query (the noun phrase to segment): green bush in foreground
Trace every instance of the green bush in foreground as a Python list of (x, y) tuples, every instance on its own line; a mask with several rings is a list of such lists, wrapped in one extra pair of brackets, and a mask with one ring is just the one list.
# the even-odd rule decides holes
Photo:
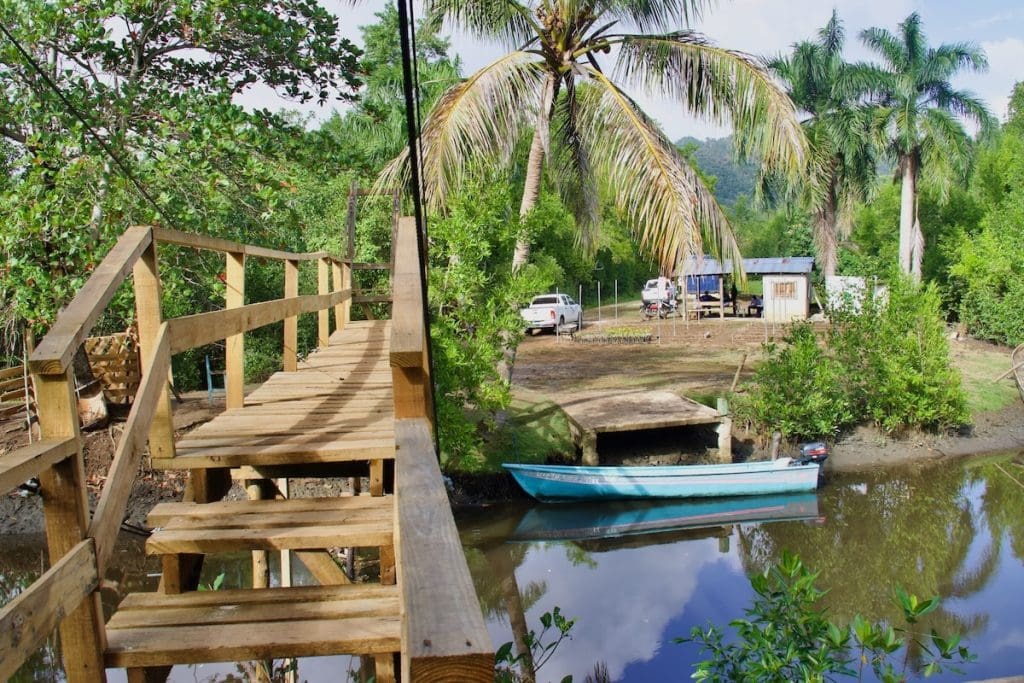
[[(815, 604), (824, 593), (814, 586), (819, 573), (810, 571), (794, 554), (784, 552), (779, 564), (751, 578), (751, 583), (757, 595), (745, 618), (730, 622), (738, 637), (735, 643), (725, 643), (721, 629), (715, 625), (694, 628), (690, 637), (675, 642), (697, 642), (710, 658), (697, 664), (692, 678), (703, 681), (760, 681), (768, 683), (795, 681), (824, 681), (829, 674), (862, 679), (867, 669), (885, 683), (908, 680), (909, 650), (914, 649), (921, 654), (919, 672), (926, 677), (944, 670), (962, 673), (955, 665), (974, 661), (975, 657), (961, 644), (959, 635), (944, 638), (933, 630), (927, 636), (909, 628), (940, 605), (938, 596), (923, 601), (897, 587), (893, 598), (903, 611), (906, 628), (871, 622), (858, 615), (850, 625), (841, 626), (831, 621)], [(893, 661), (898, 651), (906, 646), (906, 651), (901, 661)]]
[(869, 422), (892, 434), (915, 428), (941, 430), (962, 426), (970, 420), (965, 397), (958, 372), (951, 366), (945, 327), (941, 314), (939, 296), (934, 286), (918, 288), (898, 276), (883, 295), (865, 296), (858, 306), (848, 305), (831, 312), (832, 326), (822, 346), (809, 323), (793, 324), (782, 345), (766, 344), (767, 358), (735, 403), (735, 415), (766, 432), (778, 430), (790, 439), (833, 438), (852, 425)]

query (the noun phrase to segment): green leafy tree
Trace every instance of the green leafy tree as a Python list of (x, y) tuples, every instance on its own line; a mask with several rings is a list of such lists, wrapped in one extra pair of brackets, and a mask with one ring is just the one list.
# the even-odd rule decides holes
[[(795, 177), (802, 173), (806, 156), (805, 139), (794, 108), (759, 61), (741, 53), (720, 48), (685, 26), (706, 6), (704, 1), (534, 2), (475, 0), (430, 0), (425, 7), (436, 18), (450, 20), (474, 35), (519, 47), (445, 92), (425, 122), (422, 138), (427, 201), (434, 207), (443, 207), (452, 190), (464, 182), (476, 159), (508, 164), (522, 139), (531, 138), (519, 214), (525, 218), (538, 202), (545, 162), (564, 201), (576, 217), (579, 242), (587, 253), (595, 248), (602, 196), (620, 210), (632, 232), (665, 270), (673, 270), (681, 257), (703, 254), (705, 246), (725, 256), (739, 256), (727, 219), (694, 169), (622, 87), (627, 85), (666, 95), (690, 112), (733, 125), (738, 150), (757, 153), (765, 165)], [(531, 243), (521, 235), (512, 258), (513, 270), (520, 270), (529, 260)], [(390, 165), (382, 182), (393, 184), (405, 167), (404, 156)], [(614, 78), (600, 66), (604, 54), (617, 49)], [(617, 32), (619, 25), (636, 32)]]
[(819, 31), (817, 40), (796, 43), (790, 56), (773, 59), (769, 65), (786, 83), (789, 96), (797, 107), (808, 115), (803, 122), (810, 149), (809, 179), (803, 190), (804, 202), (810, 207), (814, 220), (814, 240), (821, 272), (826, 276), (836, 275), (838, 242), (850, 233), (852, 213), (856, 203), (868, 195), (875, 178), (875, 160), (870, 137), (871, 108), (862, 102), (867, 90), (857, 77), (857, 70), (843, 60), (845, 33), (837, 12), (833, 11), (830, 21)]
[(917, 209), (919, 180), (934, 183), (944, 199), (952, 182), (965, 180), (972, 157), (972, 145), (960, 119), (967, 119), (986, 129), (992, 125), (992, 118), (983, 103), (970, 92), (955, 89), (949, 81), (964, 68), (983, 73), (988, 66), (984, 51), (970, 42), (943, 44), (936, 48), (929, 47), (923, 30), (921, 16), (915, 12), (899, 25), (899, 36), (881, 28), (868, 28), (861, 33), (861, 40), (882, 59), (882, 66), (863, 66), (858, 70), (875, 92), (877, 103), (874, 125), (889, 157), (895, 162), (901, 183), (899, 246), (899, 268), (917, 281), (921, 279), (924, 242)]
[[(45, 82), (10, 40), (0, 37), (0, 77), (7, 105), (0, 112), (0, 136), (12, 151), (8, 181), (0, 187), (0, 218), (6, 226), (0, 238), (4, 253), (12, 255), (0, 273), (5, 328), (26, 325), (44, 331), (127, 224), (157, 224), (279, 247), (299, 247), (301, 240), (288, 207), (294, 196), (284, 151), (296, 130), (288, 119), (263, 112), (245, 113), (231, 98), (258, 82), (300, 102), (354, 97), (357, 49), (339, 36), (336, 18), (311, 0), (287, 0), (199, 3), (47, 2), (0, 3), (0, 19), (60, 90), (68, 103), (85, 117), (91, 132)], [(214, 277), (223, 267), (200, 255), (170, 250), (164, 264), (171, 275), (164, 292), (172, 314), (208, 309), (218, 293)], [(130, 317), (130, 298), (118, 297), (114, 316)], [(117, 153), (134, 181), (101, 149), (100, 140)], [(142, 198), (140, 185), (153, 201)]]

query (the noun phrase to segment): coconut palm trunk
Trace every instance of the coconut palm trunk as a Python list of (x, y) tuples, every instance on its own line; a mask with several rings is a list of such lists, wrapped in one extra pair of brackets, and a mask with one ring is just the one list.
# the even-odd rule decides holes
[(819, 265), (824, 276), (829, 277), (836, 275), (838, 255), (838, 201), (836, 185), (834, 175), (829, 186), (828, 193), (820, 207), (816, 212), (815, 221), (815, 235), (816, 247), (820, 261)]
[(900, 221), (899, 238), (899, 259), (900, 269), (907, 274), (912, 274), (912, 255), (915, 238), (914, 232), (916, 199), (916, 165), (912, 156), (906, 156), (901, 161), (902, 172)]
[[(550, 129), (550, 123), (558, 88), (558, 77), (549, 73), (544, 86), (544, 104), (539, 112), (538, 121), (533, 134), (526, 170), (523, 193), (519, 214), (521, 220), (525, 218), (536, 205), (539, 195), (547, 143), (545, 137)], [(531, 249), (529, 236), (521, 231), (516, 244), (513, 257), (512, 269), (515, 273), (528, 262)]]

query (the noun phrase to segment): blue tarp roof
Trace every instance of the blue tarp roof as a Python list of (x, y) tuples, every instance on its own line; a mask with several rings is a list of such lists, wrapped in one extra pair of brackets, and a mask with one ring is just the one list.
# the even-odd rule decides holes
[[(790, 274), (807, 274), (813, 270), (814, 262), (814, 257), (769, 257), (763, 258), (742, 259), (743, 270), (749, 275)], [(723, 275), (723, 265), (716, 259), (706, 255), (699, 267), (695, 258), (684, 265), (683, 274), (688, 275)], [(725, 262), (724, 274), (732, 274), (732, 261), (728, 258)]]

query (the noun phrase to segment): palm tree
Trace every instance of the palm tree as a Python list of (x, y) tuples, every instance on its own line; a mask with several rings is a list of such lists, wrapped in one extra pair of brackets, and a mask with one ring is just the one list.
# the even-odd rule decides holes
[(864, 67), (863, 73), (875, 86), (878, 107), (875, 124), (901, 178), (901, 201), (899, 255), (901, 269), (919, 282), (924, 242), (917, 214), (917, 183), (922, 177), (936, 184), (944, 199), (952, 179), (965, 177), (971, 158), (971, 142), (960, 119), (971, 120), (984, 129), (991, 125), (992, 118), (983, 103), (970, 92), (953, 89), (950, 79), (963, 68), (983, 73), (989, 67), (984, 52), (974, 43), (952, 43), (933, 48), (928, 46), (919, 14), (915, 12), (899, 25), (900, 36), (880, 28), (868, 28), (861, 33), (861, 40), (882, 59), (883, 65)]
[(791, 56), (773, 59), (768, 65), (785, 83), (790, 97), (798, 108), (809, 115), (803, 122), (810, 149), (809, 177), (803, 192), (805, 202), (810, 206), (814, 220), (814, 238), (822, 272), (827, 276), (836, 274), (838, 240), (848, 235), (851, 225), (852, 208), (868, 194), (875, 178), (875, 161), (870, 139), (871, 108), (862, 103), (867, 92), (857, 77), (859, 72), (841, 58), (846, 34), (835, 10), (829, 21), (819, 32), (817, 41), (805, 41), (795, 44)]
[[(720, 123), (732, 121), (739, 153), (756, 152), (765, 166), (795, 179), (803, 173), (807, 144), (793, 105), (761, 62), (747, 55), (714, 46), (698, 32), (675, 29), (699, 14), (709, 0), (426, 0), (425, 7), (435, 18), (451, 20), (478, 37), (499, 39), (513, 50), (444, 93), (427, 119), (422, 132), (423, 176), (428, 206), (441, 208), (449, 191), (473, 168), (475, 159), (509, 164), (519, 142), (532, 135), (520, 211), (523, 217), (535, 206), (546, 160), (560, 195), (576, 216), (580, 246), (587, 250), (594, 248), (601, 198), (609, 198), (626, 218), (642, 244), (671, 272), (682, 258), (702, 255), (705, 247), (739, 265), (738, 250), (724, 213), (693, 169), (620, 83), (663, 94), (681, 103), (682, 109)], [(527, 263), (531, 244), (520, 237), (513, 260), (513, 270)], [(382, 182), (394, 183), (405, 163), (401, 156), (383, 173)], [(615, 66), (610, 73), (602, 67), (603, 56), (614, 52)], [(635, 28), (636, 33), (614, 32), (622, 25)]]

